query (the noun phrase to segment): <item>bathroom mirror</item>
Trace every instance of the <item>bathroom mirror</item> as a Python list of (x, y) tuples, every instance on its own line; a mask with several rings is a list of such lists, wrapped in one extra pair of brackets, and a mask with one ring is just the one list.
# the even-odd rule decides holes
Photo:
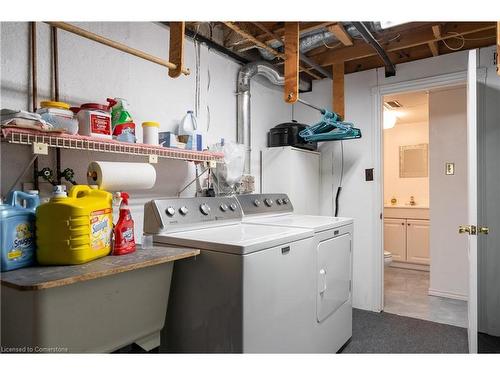
[(419, 144), (413, 145), (400, 146), (400, 164), (399, 162), (400, 170), (399, 177), (402, 178), (428, 177), (428, 144)]

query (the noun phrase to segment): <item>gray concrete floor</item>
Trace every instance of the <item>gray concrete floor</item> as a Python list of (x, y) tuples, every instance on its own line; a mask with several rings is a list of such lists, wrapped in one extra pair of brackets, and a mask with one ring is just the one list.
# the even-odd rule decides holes
[(384, 271), (384, 311), (389, 313), (457, 326), (462, 327), (467, 327), (467, 302), (453, 299), (437, 297), (428, 295), (429, 283), (429, 272), (403, 269), (392, 267), (385, 267)]

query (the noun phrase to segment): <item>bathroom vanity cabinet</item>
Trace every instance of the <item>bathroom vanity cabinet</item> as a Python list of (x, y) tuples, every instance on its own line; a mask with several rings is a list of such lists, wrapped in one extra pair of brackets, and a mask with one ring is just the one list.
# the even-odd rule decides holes
[(384, 209), (384, 250), (391, 252), (394, 266), (399, 266), (407, 268), (428, 269), (420, 267), (430, 265), (429, 236), (429, 216), (427, 208), (416, 208), (403, 206), (401, 207), (388, 207)]

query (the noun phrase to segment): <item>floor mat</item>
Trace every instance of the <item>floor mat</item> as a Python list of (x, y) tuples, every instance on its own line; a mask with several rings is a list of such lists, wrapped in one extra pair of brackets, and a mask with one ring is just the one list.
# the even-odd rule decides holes
[(468, 353), (468, 347), (467, 330), (464, 328), (417, 319), (386, 313), (377, 313), (363, 310), (353, 309), (353, 335), (351, 340), (344, 348), (342, 353)]

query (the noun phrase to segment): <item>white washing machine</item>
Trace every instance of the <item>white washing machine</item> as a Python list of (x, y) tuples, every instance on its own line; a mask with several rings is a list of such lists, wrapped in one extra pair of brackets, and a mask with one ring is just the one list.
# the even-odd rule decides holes
[(314, 256), (314, 274), (315, 284), (311, 292), (314, 296), (315, 311), (313, 351), (320, 353), (336, 353), (352, 337), (352, 254), (353, 220), (348, 218), (294, 214), (292, 202), (286, 194), (250, 194), (237, 196), (244, 215), (243, 222), (257, 224), (267, 227), (274, 226), (309, 229), (314, 231), (314, 242), (311, 247), (311, 252)]
[(314, 233), (311, 229), (271, 226), (242, 223), (242, 211), (235, 197), (211, 198), (166, 199), (154, 200), (145, 205), (144, 232), (154, 234), (154, 242), (158, 245), (193, 247), (201, 250), (200, 255), (195, 258), (175, 262), (166, 321), (162, 334), (160, 351), (191, 353), (236, 352), (255, 353), (299, 353), (314, 351), (314, 328), (311, 322), (314, 315), (314, 296), (311, 292), (316, 282), (311, 271), (314, 266), (314, 257), (310, 250), (314, 240)]

